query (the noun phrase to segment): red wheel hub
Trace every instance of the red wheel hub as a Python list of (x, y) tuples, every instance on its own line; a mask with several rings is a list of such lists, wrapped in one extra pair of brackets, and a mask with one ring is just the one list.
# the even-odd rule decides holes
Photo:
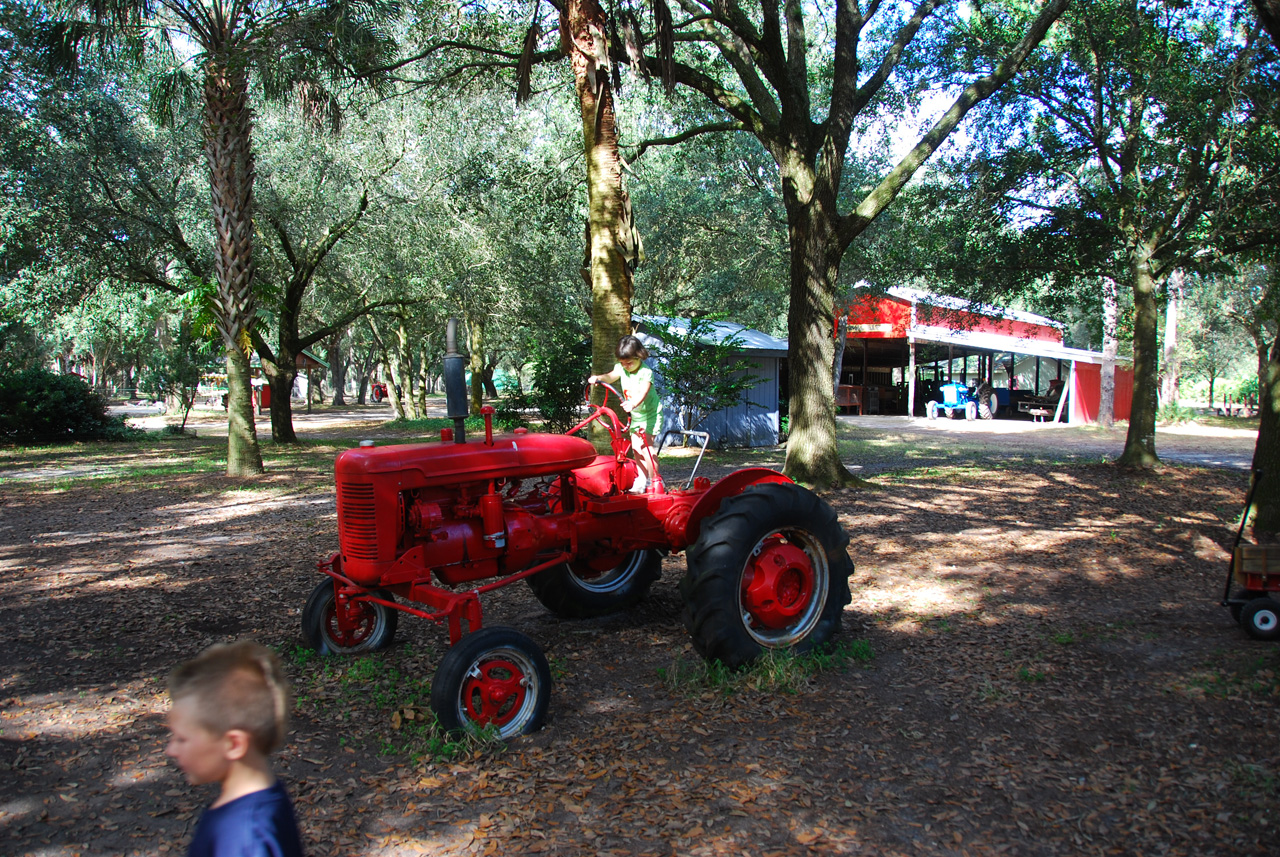
[(745, 609), (759, 625), (775, 630), (785, 629), (804, 612), (814, 594), (814, 573), (809, 557), (801, 548), (786, 542), (780, 537), (774, 536), (764, 542), (759, 551), (748, 563), (744, 573), (741, 597)]
[(468, 718), (482, 726), (492, 724), (501, 727), (513, 719), (521, 710), (527, 690), (524, 674), (516, 664), (504, 658), (495, 658), (476, 665), (464, 681), (462, 688), (462, 702)]
[(336, 598), (326, 611), (325, 620), (329, 636), (335, 642), (345, 648), (353, 647), (364, 641), (373, 631), (377, 620), (376, 611), (369, 603), (345, 598)]

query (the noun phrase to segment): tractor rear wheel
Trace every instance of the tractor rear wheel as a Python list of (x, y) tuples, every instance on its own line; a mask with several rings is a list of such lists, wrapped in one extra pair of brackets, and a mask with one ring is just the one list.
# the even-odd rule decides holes
[(502, 740), (536, 731), (542, 726), (549, 704), (551, 681), (549, 665), (541, 649), (531, 638), (512, 628), (495, 626), (478, 630), (464, 637), (445, 654), (434, 676), (431, 695), (431, 706), (441, 727), (448, 731), (462, 731), (472, 724), (481, 727), (493, 726)]
[(683, 619), (696, 650), (709, 661), (719, 661), (731, 668), (747, 665), (770, 649), (811, 650), (829, 641), (840, 626), (843, 607), (851, 601), (849, 578), (855, 569), (847, 554), (848, 539), (831, 507), (811, 491), (794, 484), (773, 483), (754, 486), (723, 501), (718, 512), (703, 522), (697, 542), (688, 551), (688, 570), (679, 587), (684, 600)]
[(1268, 597), (1259, 597), (1248, 602), (1242, 609), (1240, 621), (1247, 633), (1253, 638), (1267, 641), (1280, 639), (1280, 603)]
[(975, 395), (977, 403), (977, 415), (980, 419), (987, 420), (994, 418), (998, 409), (998, 400), (994, 392), (989, 384), (983, 383), (978, 386)]
[(599, 560), (582, 559), (552, 567), (527, 578), (528, 584), (539, 601), (553, 613), (563, 618), (589, 618), (627, 610), (639, 604), (661, 571), (661, 554), (655, 550), (638, 550), (622, 556), (605, 557)]
[[(355, 627), (345, 632), (338, 625), (335, 581), (326, 578), (317, 585), (307, 600), (302, 613), (302, 632), (307, 646), (322, 654), (355, 654), (383, 650), (393, 642), (398, 624), (399, 611), (381, 604), (364, 601), (355, 601), (350, 604)], [(373, 590), (369, 594), (387, 601), (394, 601), (392, 594), (384, 590)]]

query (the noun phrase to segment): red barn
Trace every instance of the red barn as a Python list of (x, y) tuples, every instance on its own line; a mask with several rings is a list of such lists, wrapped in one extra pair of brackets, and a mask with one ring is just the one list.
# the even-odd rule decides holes
[[(1063, 324), (1035, 314), (974, 303), (899, 286), (855, 300), (837, 324), (837, 336), (843, 327), (846, 339), (836, 398), (839, 407), (859, 413), (925, 414), (925, 402), (936, 399), (938, 385), (957, 379), (975, 388), (987, 384), (998, 398), (1000, 416), (1022, 415), (1039, 419), (1066, 417), (1071, 424), (1093, 423), (1098, 418), (1103, 354), (1063, 345)], [(1115, 370), (1115, 419), (1128, 419), (1132, 398), (1132, 369), (1127, 359), (1119, 358)]]

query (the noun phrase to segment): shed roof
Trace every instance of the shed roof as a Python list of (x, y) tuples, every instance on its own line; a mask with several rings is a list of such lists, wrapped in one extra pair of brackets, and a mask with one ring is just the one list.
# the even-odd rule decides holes
[[(703, 339), (708, 344), (720, 344), (736, 336), (741, 344), (740, 349), (745, 354), (755, 356), (767, 356), (786, 357), (788, 345), (787, 340), (779, 340), (764, 333), (733, 322), (725, 321), (712, 321), (710, 325), (709, 336)], [(641, 332), (655, 336), (654, 328), (665, 328), (688, 334), (691, 320), (658, 316), (636, 316)]]

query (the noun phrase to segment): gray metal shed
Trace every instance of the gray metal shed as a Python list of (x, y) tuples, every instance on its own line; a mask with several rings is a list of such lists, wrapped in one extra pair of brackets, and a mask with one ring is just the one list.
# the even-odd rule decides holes
[[(758, 365), (751, 372), (757, 382), (747, 393), (746, 401), (741, 405), (714, 413), (698, 427), (710, 435), (710, 445), (717, 447), (754, 447), (778, 445), (780, 428), (779, 411), (781, 365), (787, 353), (787, 342), (732, 322), (713, 322), (708, 344), (720, 343), (735, 337), (742, 343), (737, 354)], [(688, 332), (690, 320), (653, 316), (636, 316), (637, 335), (655, 356), (650, 361), (661, 389), (661, 341), (655, 334), (656, 330), (667, 329)], [(674, 403), (664, 400), (665, 429), (681, 428)]]

